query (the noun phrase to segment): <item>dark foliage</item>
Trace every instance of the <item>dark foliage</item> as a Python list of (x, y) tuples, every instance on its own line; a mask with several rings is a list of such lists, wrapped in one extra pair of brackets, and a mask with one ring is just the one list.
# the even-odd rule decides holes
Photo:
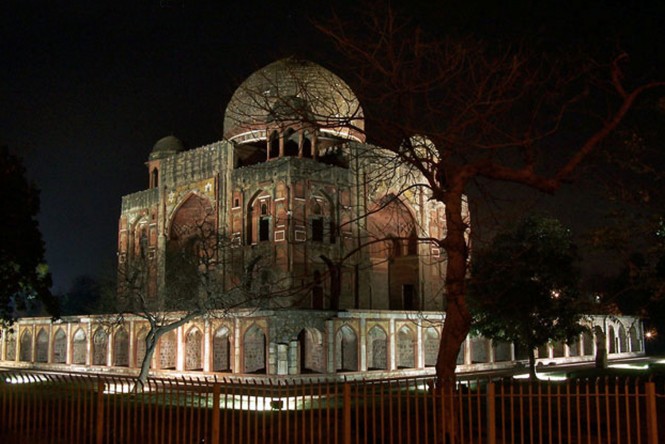
[(578, 257), (569, 230), (563, 227), (557, 220), (538, 216), (531, 216), (509, 231), (499, 234), (488, 249), (478, 252), (474, 258), (470, 288), (470, 308), (474, 317), (474, 329), (485, 336), (503, 341), (512, 342), (530, 351), (551, 341), (570, 341), (584, 330), (580, 324), (583, 299), (579, 290), (579, 271), (577, 267)]
[(42, 304), (48, 312), (55, 316), (59, 315), (57, 301), (50, 292), (51, 276), (44, 259), (45, 249), (36, 217), (39, 210), (39, 195), (36, 187), (27, 180), (24, 167), (20, 159), (10, 153), (8, 147), (0, 147), (0, 206), (2, 213), (0, 220), (0, 318), (5, 321), (10, 321), (21, 312), (33, 312)]

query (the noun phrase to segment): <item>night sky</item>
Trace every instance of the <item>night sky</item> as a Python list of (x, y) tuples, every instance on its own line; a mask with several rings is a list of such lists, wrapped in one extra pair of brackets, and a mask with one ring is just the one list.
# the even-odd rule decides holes
[[(323, 20), (329, 13), (331, 3), (298, 1), (240, 1), (138, 0), (134, 2), (5, 0), (0, 8), (0, 142), (24, 159), (29, 176), (41, 190), (40, 227), (46, 243), (47, 259), (53, 273), (55, 294), (67, 290), (75, 277), (111, 270), (115, 261), (117, 226), (121, 196), (146, 188), (148, 175), (144, 164), (154, 143), (162, 137), (174, 133), (191, 148), (221, 140), (223, 112), (229, 98), (242, 80), (255, 70), (283, 56), (300, 55), (335, 70), (334, 54), (308, 20)], [(514, 1), (510, 7), (499, 6), (504, 2), (468, 2), (443, 1), (415, 1), (414, 14), (426, 26), (477, 32), (487, 38), (503, 38), (537, 31), (554, 45), (588, 40), (607, 41), (613, 35), (634, 51), (651, 74), (664, 66), (665, 8), (658, 2), (641, 2), (636, 10), (625, 2), (546, 2)], [(581, 194), (569, 189), (549, 205), (560, 209), (563, 222), (573, 223), (579, 214), (574, 207), (587, 205)], [(341, 8), (357, 2), (336, 2), (333, 6)], [(560, 204), (568, 199), (572, 206)]]

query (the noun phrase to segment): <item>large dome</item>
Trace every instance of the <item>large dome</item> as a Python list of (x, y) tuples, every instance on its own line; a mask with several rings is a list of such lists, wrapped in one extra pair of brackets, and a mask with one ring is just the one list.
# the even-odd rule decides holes
[(358, 99), (348, 85), (340, 78), (328, 70), (312, 62), (295, 58), (287, 58), (275, 62), (257, 71), (245, 80), (235, 92), (226, 109), (224, 120), (224, 138), (241, 143), (266, 140), (266, 127), (272, 122), (288, 117), (289, 121), (299, 120), (306, 124), (314, 124), (321, 133), (344, 139), (365, 142), (363, 112)]

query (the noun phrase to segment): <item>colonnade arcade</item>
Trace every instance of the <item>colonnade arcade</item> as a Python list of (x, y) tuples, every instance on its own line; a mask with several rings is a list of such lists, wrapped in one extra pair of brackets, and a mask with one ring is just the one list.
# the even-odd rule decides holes
[[(253, 317), (193, 322), (165, 334), (160, 338), (150, 367), (157, 372), (217, 372), (221, 373), (291, 375), (367, 371), (376, 373), (421, 371), (436, 364), (440, 335), (440, 314), (414, 320), (402, 314), (388, 313), (353, 312), (325, 321), (324, 328), (304, 327), (288, 341), (278, 343), (270, 339), (270, 317)], [(103, 325), (100, 319), (91, 317), (73, 322), (52, 322), (46, 318), (21, 319), (14, 327), (15, 333), (6, 328), (2, 333), (0, 357), (4, 364), (50, 368), (72, 367), (77, 369), (128, 371), (138, 368), (145, 353), (145, 338), (148, 332), (146, 323), (137, 319), (112, 328)], [(517, 349), (511, 344), (492, 341), (482, 337), (468, 336), (458, 357), (459, 371), (469, 371), (510, 366), (517, 360), (526, 360), (526, 352)], [(593, 320), (594, 325), (604, 324), (610, 358), (625, 357), (642, 354), (644, 350), (641, 326), (630, 318), (609, 322), (601, 317)], [(595, 335), (589, 330), (571, 344), (554, 343), (538, 348), (536, 356), (541, 363), (593, 360), (596, 350)]]

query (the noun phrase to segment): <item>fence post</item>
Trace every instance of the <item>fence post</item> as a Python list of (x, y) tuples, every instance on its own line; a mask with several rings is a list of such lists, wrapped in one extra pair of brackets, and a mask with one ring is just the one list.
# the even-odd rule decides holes
[(212, 427), (212, 444), (219, 444), (220, 428), (220, 383), (213, 383), (213, 390)]
[(345, 382), (343, 385), (343, 444), (351, 444), (351, 386), (349, 382)]
[(496, 432), (495, 391), (495, 385), (493, 382), (489, 382), (487, 386), (487, 400), (486, 398), (487, 406), (487, 440), (488, 444), (496, 444)]
[(658, 421), (656, 397), (656, 388), (654, 382), (648, 382), (645, 384), (646, 394), (646, 404), (647, 426), (647, 442), (650, 444), (658, 444)]
[(103, 398), (105, 387), (105, 383), (100, 377), (97, 382), (96, 412), (97, 413), (96, 424), (96, 444), (103, 444), (103, 435), (104, 417)]

